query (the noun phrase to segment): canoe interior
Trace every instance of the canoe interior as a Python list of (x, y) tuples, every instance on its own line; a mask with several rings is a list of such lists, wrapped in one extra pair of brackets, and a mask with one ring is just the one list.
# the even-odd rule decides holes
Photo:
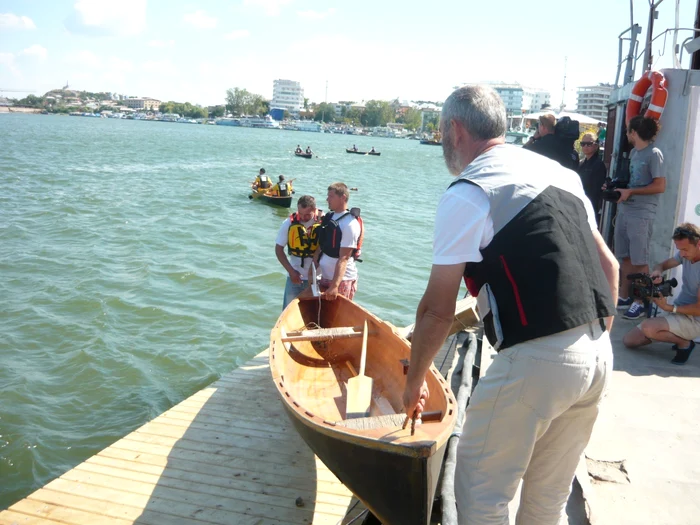
[[(373, 379), (371, 417), (404, 412), (402, 398), (405, 383), (404, 364), (410, 357), (410, 347), (406, 340), (395, 334), (391, 325), (383, 322), (344, 298), (333, 301), (300, 298), (292, 302), (279, 319), (277, 328), (287, 333), (299, 331), (319, 323), (319, 303), (320, 307), (320, 327), (361, 327), (367, 319), (369, 332), (367, 345), (366, 374)], [(350, 337), (323, 341), (300, 341), (288, 342), (275, 351), (275, 372), (283, 378), (287, 395), (302, 408), (325, 421), (334, 422), (344, 420), (346, 416), (346, 385), (349, 378), (356, 376), (360, 366), (362, 337)], [(443, 417), (452, 416), (454, 402), (450, 393), (439, 374), (435, 372), (428, 374), (428, 384), (431, 394), (425, 411), (442, 411)], [(423, 424), (426, 429), (432, 425)]]

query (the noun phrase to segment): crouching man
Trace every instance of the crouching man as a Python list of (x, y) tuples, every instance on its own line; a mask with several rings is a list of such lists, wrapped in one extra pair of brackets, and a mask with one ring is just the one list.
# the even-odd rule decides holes
[(649, 318), (626, 334), (623, 341), (628, 348), (635, 348), (657, 341), (672, 343), (676, 354), (671, 362), (681, 366), (687, 361), (695, 346), (694, 339), (700, 337), (700, 227), (690, 223), (684, 223), (675, 229), (672, 238), (678, 251), (675, 256), (655, 266), (651, 274), (655, 283), (660, 283), (662, 272), (682, 265), (682, 288), (672, 306), (668, 304), (665, 297), (653, 298), (659, 308), (670, 313), (667, 317)]

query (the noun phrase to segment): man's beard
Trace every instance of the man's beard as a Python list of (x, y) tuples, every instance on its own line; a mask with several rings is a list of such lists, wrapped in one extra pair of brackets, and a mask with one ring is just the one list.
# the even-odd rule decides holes
[(448, 134), (445, 134), (442, 139), (443, 156), (447, 167), (449, 172), (454, 176), (459, 176), (462, 170), (459, 165), (457, 156), (456, 151), (452, 143)]

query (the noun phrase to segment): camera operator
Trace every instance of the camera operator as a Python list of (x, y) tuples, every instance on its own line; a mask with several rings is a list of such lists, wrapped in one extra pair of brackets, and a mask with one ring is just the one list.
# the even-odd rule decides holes
[(655, 120), (647, 117), (637, 116), (630, 120), (627, 131), (627, 138), (633, 149), (630, 155), (630, 179), (628, 188), (617, 188), (620, 194), (615, 225), (614, 240), (615, 255), (621, 260), (621, 274), (618, 307), (627, 309), (623, 317), (627, 319), (637, 319), (643, 315), (644, 309), (641, 303), (628, 297), (627, 276), (634, 273), (649, 273), (649, 252), (653, 226), (659, 200), (666, 187), (662, 152), (652, 144), (659, 128)]
[(700, 227), (690, 223), (683, 223), (675, 229), (672, 238), (678, 251), (675, 256), (654, 267), (651, 276), (656, 284), (661, 282), (661, 276), (664, 271), (682, 265), (682, 288), (673, 305), (668, 304), (665, 297), (657, 297), (652, 300), (661, 309), (669, 313), (668, 317), (658, 317), (647, 319), (624, 336), (623, 343), (631, 349), (657, 341), (673, 343), (673, 348), (677, 352), (671, 363), (683, 365), (688, 359), (695, 346), (693, 339), (700, 337)]

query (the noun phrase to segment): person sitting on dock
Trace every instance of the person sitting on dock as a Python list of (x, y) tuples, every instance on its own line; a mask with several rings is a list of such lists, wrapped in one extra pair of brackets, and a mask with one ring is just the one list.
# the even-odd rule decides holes
[(268, 193), (270, 195), (284, 197), (290, 196), (293, 192), (291, 184), (291, 180), (289, 183), (285, 181), (284, 175), (280, 175), (278, 181), (272, 188)]
[[(283, 298), (283, 309), (308, 286), (307, 271), (310, 266), (313, 255), (318, 246), (318, 227), (321, 221), (321, 210), (317, 210), (314, 196), (304, 195), (297, 200), (297, 212), (291, 215), (283, 221), (277, 236), (275, 250), (276, 257), (288, 273)], [(284, 247), (287, 246), (289, 257), (285, 254)]]
[(663, 272), (682, 265), (682, 288), (672, 305), (668, 305), (666, 296), (653, 298), (654, 303), (661, 309), (669, 313), (667, 317), (656, 317), (645, 319), (639, 326), (634, 328), (624, 336), (623, 343), (629, 348), (637, 348), (658, 341), (672, 343), (677, 355), (670, 361), (674, 364), (683, 365), (687, 361), (695, 346), (694, 339), (700, 337), (700, 228), (692, 223), (683, 223), (674, 230), (672, 237), (677, 251), (674, 257), (670, 258), (655, 266), (650, 275), (656, 284), (661, 282)]
[(270, 178), (266, 174), (265, 168), (261, 168), (258, 175), (255, 180), (253, 184), (253, 189), (257, 191), (271, 189), (272, 185)]
[(356, 214), (348, 211), (349, 190), (346, 184), (337, 181), (328, 187), (327, 200), (330, 210), (323, 218), (319, 233), (319, 247), (314, 255), (314, 263), (322, 275), (319, 287), (327, 300), (334, 300), (338, 294), (352, 300), (356, 292), (358, 274), (355, 261), (362, 243), (362, 228), (359, 218), (359, 208)]

